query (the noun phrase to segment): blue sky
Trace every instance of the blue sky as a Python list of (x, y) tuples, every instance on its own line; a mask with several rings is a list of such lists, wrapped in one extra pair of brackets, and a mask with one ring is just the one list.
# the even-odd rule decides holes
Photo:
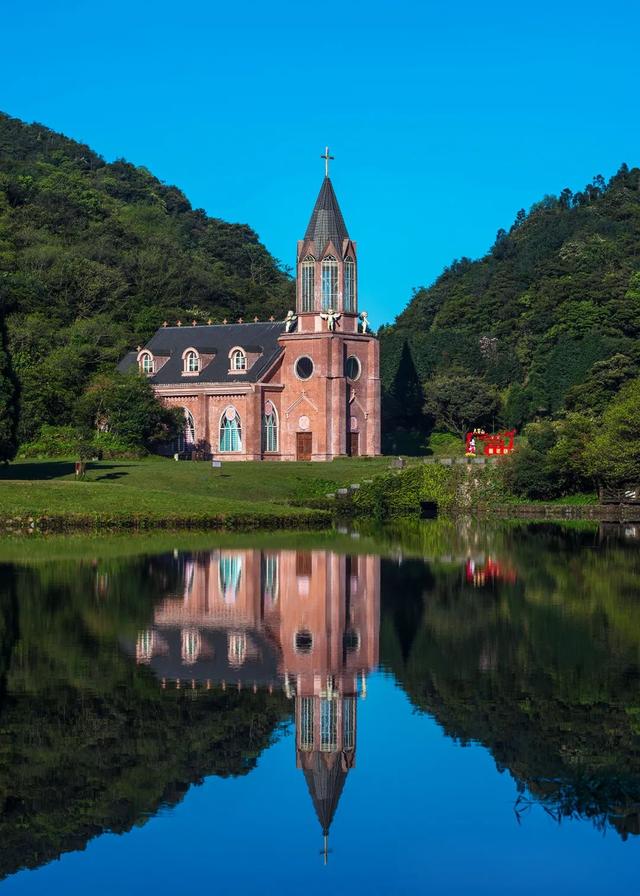
[(327, 142), (336, 158), (331, 173), (351, 236), (359, 243), (360, 307), (368, 309), (376, 325), (393, 319), (408, 302), (413, 287), (430, 283), (454, 257), (483, 255), (501, 226), (509, 227), (518, 209), (564, 187), (581, 188), (597, 173), (609, 177), (623, 162), (640, 165), (640, 117), (638, 113), (640, 6), (637, 2), (467, 2), (352, 2), (343, 4), (219, 3), (214, 0), (97, 3), (35, 0), (3, 5), (1, 26), (0, 109), (28, 121), (38, 121), (89, 144), (109, 160), (122, 156), (183, 189), (193, 204), (218, 217), (252, 224), (270, 250), (285, 264), (294, 264), (296, 240), (302, 236), (324, 172), (319, 156)]

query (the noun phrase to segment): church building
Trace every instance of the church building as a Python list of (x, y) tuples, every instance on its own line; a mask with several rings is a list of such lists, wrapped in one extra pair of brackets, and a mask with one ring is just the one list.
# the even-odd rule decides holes
[(137, 364), (166, 406), (184, 408), (185, 432), (173, 449), (192, 457), (205, 456), (228, 460), (327, 460), (346, 455), (380, 455), (380, 409), (379, 342), (370, 332), (367, 315), (358, 309), (358, 275), (356, 243), (350, 238), (328, 172), (328, 149), (325, 176), (303, 239), (298, 241), (296, 267), (296, 311), (289, 311), (284, 321), (224, 323), (220, 325), (163, 325), (147, 344), (123, 358), (118, 368), (124, 373)]

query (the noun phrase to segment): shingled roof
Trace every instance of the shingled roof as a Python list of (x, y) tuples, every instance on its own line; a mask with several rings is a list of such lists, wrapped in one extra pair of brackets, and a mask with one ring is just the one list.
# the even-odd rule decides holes
[(343, 768), (340, 756), (335, 754), (329, 756), (314, 752), (311, 759), (312, 765), (304, 769), (304, 773), (309, 792), (324, 835), (328, 835), (347, 776), (347, 771)]
[(347, 230), (330, 178), (325, 176), (305, 234), (305, 241), (310, 240), (314, 242), (316, 257), (320, 257), (324, 252), (328, 243), (332, 241), (337, 250), (342, 250), (343, 240), (350, 239)]
[[(267, 322), (220, 325), (177, 326), (160, 328), (144, 347), (157, 357), (169, 357), (165, 364), (149, 379), (152, 384), (163, 385), (184, 383), (182, 355), (186, 349), (193, 348), (202, 355), (215, 355), (197, 376), (190, 378), (191, 383), (257, 383), (283, 351), (277, 340), (285, 331), (285, 322)], [(242, 348), (249, 354), (260, 354), (247, 372), (236, 373), (230, 372), (229, 352), (236, 346)], [(119, 372), (126, 372), (137, 364), (137, 353), (129, 352), (118, 364)]]

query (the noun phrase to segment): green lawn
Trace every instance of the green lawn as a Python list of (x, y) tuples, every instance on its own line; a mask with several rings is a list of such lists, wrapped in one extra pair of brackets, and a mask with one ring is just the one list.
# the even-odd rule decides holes
[(348, 458), (325, 463), (227, 462), (219, 470), (204, 462), (181, 462), (155, 457), (137, 461), (103, 461), (89, 464), (85, 480), (75, 481), (73, 461), (59, 460), (24, 460), (0, 468), (0, 518), (33, 516), (104, 517), (104, 522), (134, 518), (139, 520), (177, 522), (179, 518), (193, 520), (215, 517), (241, 526), (244, 520), (253, 524), (286, 522), (303, 524), (321, 515), (305, 505), (342, 486), (361, 481), (389, 467), (389, 459)]

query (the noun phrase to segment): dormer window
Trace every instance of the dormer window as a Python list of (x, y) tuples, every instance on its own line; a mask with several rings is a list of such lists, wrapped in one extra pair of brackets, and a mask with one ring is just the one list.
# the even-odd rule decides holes
[(245, 353), (240, 347), (232, 350), (230, 357), (230, 369), (235, 372), (245, 372), (247, 368), (247, 358)]
[(139, 364), (141, 372), (145, 375), (151, 376), (154, 372), (154, 364), (153, 357), (150, 352), (143, 352), (139, 357)]
[(313, 311), (315, 304), (315, 258), (312, 256), (307, 256), (304, 260), (301, 267), (301, 287), (302, 293), (301, 310), (304, 312)]
[(193, 348), (188, 348), (183, 354), (183, 373), (193, 375), (199, 373), (200, 369), (200, 358), (198, 352)]
[(337, 311), (338, 299), (338, 264), (336, 260), (333, 256), (326, 256), (322, 263), (322, 310), (325, 311), (331, 308)]

